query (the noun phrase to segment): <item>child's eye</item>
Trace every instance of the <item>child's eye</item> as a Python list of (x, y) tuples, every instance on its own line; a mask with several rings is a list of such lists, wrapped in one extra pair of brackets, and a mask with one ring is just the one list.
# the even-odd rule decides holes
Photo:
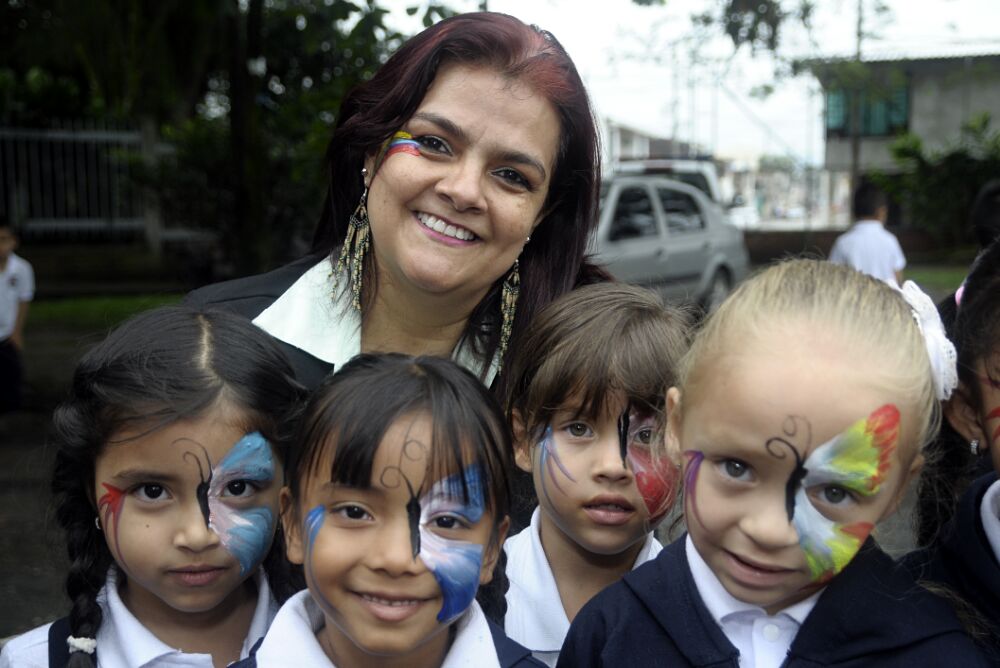
[(751, 475), (751, 471), (749, 465), (742, 461), (737, 459), (726, 459), (719, 463), (720, 468), (724, 475), (735, 480), (745, 481), (750, 479)]
[(438, 137), (431, 135), (420, 136), (414, 137), (414, 141), (420, 144), (422, 148), (426, 149), (434, 153), (447, 154), (451, 153), (450, 148), (444, 140)]
[(565, 430), (571, 436), (575, 438), (580, 438), (592, 435), (592, 432), (587, 424), (580, 422), (575, 422), (566, 425)]
[(371, 515), (362, 507), (355, 505), (346, 505), (333, 510), (333, 513), (338, 514), (349, 520), (356, 521), (366, 520), (371, 518)]
[(645, 427), (635, 432), (632, 437), (633, 442), (643, 445), (649, 445), (652, 441), (652, 437), (653, 431), (651, 427)]
[(511, 168), (501, 168), (494, 171), (493, 174), (509, 184), (525, 190), (533, 190), (530, 182), (519, 172)]
[(439, 516), (431, 518), (430, 523), (436, 528), (448, 530), (455, 529), (465, 528), (469, 525), (462, 519), (453, 515), (439, 515)]
[(852, 500), (853, 497), (849, 491), (843, 487), (836, 485), (828, 485), (823, 487), (820, 491), (821, 496), (823, 501), (832, 505), (840, 505)]
[(245, 480), (235, 480), (228, 483), (224, 489), (223, 496), (230, 497), (249, 497), (257, 490), (252, 484)]
[(149, 502), (161, 500), (168, 498), (167, 490), (162, 485), (154, 483), (145, 483), (137, 486), (134, 490), (135, 496), (140, 500)]

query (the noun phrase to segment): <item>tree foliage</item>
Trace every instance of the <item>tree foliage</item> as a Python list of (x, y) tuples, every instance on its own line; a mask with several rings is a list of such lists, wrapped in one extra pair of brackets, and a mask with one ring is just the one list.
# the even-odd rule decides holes
[(876, 175), (876, 182), (898, 201), (909, 209), (915, 224), (929, 231), (944, 244), (954, 245), (971, 241), (972, 235), (969, 223), (970, 210), (976, 194), (985, 183), (1000, 173), (1000, 130), (991, 129), (991, 115), (985, 112), (964, 123), (960, 139), (954, 144), (937, 151), (928, 151), (920, 138), (912, 134), (905, 134), (896, 139), (891, 146), (893, 158), (903, 170), (902, 176)]

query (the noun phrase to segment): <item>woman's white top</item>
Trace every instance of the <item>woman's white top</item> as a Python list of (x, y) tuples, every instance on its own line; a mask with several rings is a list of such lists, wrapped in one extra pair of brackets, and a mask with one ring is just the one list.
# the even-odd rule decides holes
[[(540, 509), (536, 506), (529, 526), (505, 542), (504, 549), (507, 557), (506, 570), (509, 586), (506, 596), (507, 608), (504, 620), (505, 632), (510, 638), (531, 651), (534, 657), (550, 666), (555, 666), (561, 648), (569, 629), (570, 623), (562, 604), (554, 576), (543, 549), (540, 536)], [(633, 565), (633, 569), (656, 557), (663, 546), (649, 533)]]
[[(280, 609), (263, 641), (255, 654), (256, 664), (259, 668), (336, 668), (323, 650), (316, 635), (325, 625), (325, 617), (307, 589), (292, 596)], [(499, 668), (499, 662), (491, 631), (485, 616), (478, 604), (474, 600), (469, 609), (454, 623), (456, 627), (455, 637), (441, 668)]]
[[(361, 314), (352, 307), (350, 290), (339, 289), (335, 295), (332, 290), (332, 266), (329, 258), (325, 258), (301, 275), (295, 283), (251, 322), (276, 338), (304, 351), (317, 358), (333, 365), (337, 370), (361, 351)], [(468, 345), (457, 348), (451, 358), (478, 377), (484, 365)], [(489, 387), (495, 377), (500, 360), (496, 356), (485, 377), (485, 385)], [(346, 275), (340, 279), (340, 286), (346, 285)]]
[[(97, 598), (104, 616), (96, 637), (97, 645), (98, 668), (213, 668), (212, 655), (188, 653), (166, 645), (141, 624), (125, 605), (118, 594), (116, 569), (112, 568)], [(49, 664), (48, 655), (48, 634), (51, 623), (36, 628), (7, 642), (0, 656), (0, 668), (47, 668)], [(241, 649), (240, 658), (246, 658), (255, 644), (267, 631), (278, 610), (263, 572), (258, 569), (256, 580), (258, 594), (257, 603), (246, 638)]]
[(996, 559), (1000, 563), (1000, 479), (989, 486), (984, 496), (981, 505), (981, 516), (983, 528)]
[(685, 538), (685, 550), (692, 577), (702, 601), (729, 641), (740, 653), (739, 661), (741, 666), (753, 668), (778, 668), (784, 662), (788, 651), (800, 627), (814, 607), (822, 590), (772, 616), (768, 615), (763, 608), (738, 600), (727, 591), (697, 551), (689, 535)]

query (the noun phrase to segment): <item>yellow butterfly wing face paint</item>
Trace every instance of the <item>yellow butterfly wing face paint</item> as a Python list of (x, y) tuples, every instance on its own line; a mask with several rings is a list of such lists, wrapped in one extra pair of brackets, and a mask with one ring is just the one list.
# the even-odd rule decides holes
[(826, 517), (816, 506), (808, 491), (815, 490), (849, 502), (855, 495), (867, 497), (878, 493), (890, 466), (891, 456), (897, 445), (899, 430), (899, 410), (887, 403), (834, 438), (816, 448), (804, 462), (798, 476), (801, 481), (794, 490), (794, 509), (792, 519), (814, 580), (826, 581), (841, 571), (854, 557), (872, 530), (873, 524), (866, 522), (836, 522)]

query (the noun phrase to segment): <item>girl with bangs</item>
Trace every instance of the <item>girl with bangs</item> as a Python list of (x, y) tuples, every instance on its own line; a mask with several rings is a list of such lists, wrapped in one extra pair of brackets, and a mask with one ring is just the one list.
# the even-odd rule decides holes
[(674, 381), (674, 369), (687, 344), (687, 319), (681, 311), (666, 307), (649, 290), (607, 282), (578, 289), (544, 309), (516, 350), (505, 404), (515, 434), (515, 456), (518, 467), (532, 475), (538, 502), (527, 528), (506, 542), (506, 632), (549, 665), (554, 665), (571, 621), (589, 599), (632, 569), (655, 557), (662, 548), (652, 532), (673, 507), (678, 469), (658, 452), (662, 437), (664, 396)]
[(510, 437), (498, 406), (476, 378), (447, 359), (388, 354), (358, 356), (321, 384), (306, 409), (288, 468), (288, 483), (280, 497), (288, 560), (303, 567), (307, 589), (289, 599), (277, 614), (271, 631), (245, 665), (352, 668), (373, 665), (415, 668), (467, 665), (501, 668), (539, 665), (528, 653), (488, 621), (474, 598), (480, 584), (489, 581), (508, 527)]

